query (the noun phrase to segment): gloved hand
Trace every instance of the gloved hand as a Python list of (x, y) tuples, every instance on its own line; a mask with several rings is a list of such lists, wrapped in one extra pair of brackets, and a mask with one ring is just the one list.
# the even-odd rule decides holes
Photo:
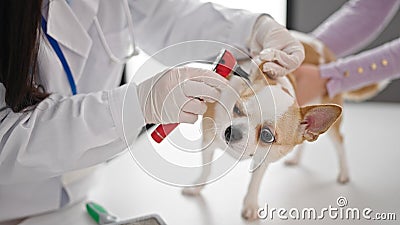
[(279, 24), (269, 16), (263, 15), (258, 18), (254, 26), (252, 34), (249, 41), (249, 47), (251, 56), (257, 58), (262, 61), (256, 63), (263, 63), (263, 72), (267, 74), (269, 77), (274, 78), (285, 75), (295, 70), (302, 62), (305, 56), (304, 49), (301, 43), (292, 36), (286, 28)]
[(219, 99), (221, 90), (228, 84), (227, 80), (213, 71), (198, 68), (186, 67), (178, 67), (160, 73), (138, 85), (138, 95), (146, 123), (166, 124), (171, 123), (194, 123), (200, 114), (205, 114), (207, 107), (205, 102), (214, 102)]

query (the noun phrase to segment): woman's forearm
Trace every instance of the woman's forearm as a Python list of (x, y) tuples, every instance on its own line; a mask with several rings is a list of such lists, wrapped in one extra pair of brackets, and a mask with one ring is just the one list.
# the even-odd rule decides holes
[(321, 77), (330, 79), (327, 85), (328, 94), (332, 97), (341, 92), (346, 91), (354, 90), (361, 87), (387, 79), (394, 79), (400, 77), (400, 38), (397, 39), (376, 48), (364, 52), (357, 55), (350, 56), (331, 63), (320, 66)]
[(387, 25), (398, 10), (400, 4), (400, 0), (351, 0), (343, 6), (326, 20), (317, 28), (311, 33), (317, 38), (330, 48), (338, 57), (340, 57), (355, 53), (367, 45), (377, 37)]

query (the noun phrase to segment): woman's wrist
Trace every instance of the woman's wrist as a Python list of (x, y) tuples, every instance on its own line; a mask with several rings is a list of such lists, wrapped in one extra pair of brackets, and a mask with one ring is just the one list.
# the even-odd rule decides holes
[(331, 98), (332, 98), (340, 92), (342, 78), (346, 76), (345, 72), (339, 71), (336, 66), (336, 62), (331, 62), (333, 63), (324, 64), (319, 66), (319, 71), (321, 79), (323, 79), (325, 83), (325, 94), (323, 95), (327, 95)]

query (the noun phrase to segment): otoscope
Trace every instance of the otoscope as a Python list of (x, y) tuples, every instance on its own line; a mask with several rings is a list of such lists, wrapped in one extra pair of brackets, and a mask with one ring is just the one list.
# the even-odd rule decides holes
[[(213, 71), (227, 79), (231, 74), (239, 76), (248, 79), (249, 75), (238, 65), (236, 60), (232, 53), (225, 49), (222, 49), (218, 56), (213, 64)], [(161, 143), (180, 123), (171, 123), (169, 124), (162, 124), (158, 125), (156, 129), (151, 133), (151, 138), (158, 143)]]

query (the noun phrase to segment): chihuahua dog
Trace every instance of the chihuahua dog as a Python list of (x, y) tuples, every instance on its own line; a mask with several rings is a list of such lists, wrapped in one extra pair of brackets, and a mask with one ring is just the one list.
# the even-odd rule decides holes
[[(221, 99), (224, 105), (216, 103), (210, 104), (203, 118), (212, 118), (203, 121), (202, 125), (203, 133), (203, 147), (202, 155), (204, 167), (197, 182), (198, 186), (183, 188), (183, 194), (190, 195), (198, 195), (204, 186), (210, 174), (214, 150), (218, 148), (226, 149), (228, 153), (239, 160), (253, 158), (250, 170), (252, 177), (243, 204), (242, 215), (245, 219), (253, 220), (258, 218), (257, 212), (259, 208), (257, 199), (260, 185), (264, 174), (269, 164), (279, 160), (293, 150), (295, 146), (299, 145), (305, 141), (313, 142), (322, 134), (328, 130), (338, 152), (340, 167), (338, 182), (343, 183), (349, 181), (342, 136), (339, 130), (341, 119), (343, 96), (339, 95), (332, 99), (326, 97), (321, 100), (321, 104), (303, 106), (299, 106), (296, 99), (296, 91), (295, 78), (292, 74), (272, 80), (262, 72), (256, 64), (248, 62), (241, 62), (241, 66), (251, 72), (248, 81), (239, 77), (231, 76), (230, 81), (231, 88), (222, 92)], [(303, 34), (295, 34), (303, 43), (306, 55), (305, 63), (312, 63), (316, 65), (329, 62), (335, 59), (332, 53), (321, 43)], [(301, 151), (298, 151), (294, 158), (287, 161), (290, 166), (298, 163)], [(372, 88), (363, 90), (363, 94), (377, 91)]]

